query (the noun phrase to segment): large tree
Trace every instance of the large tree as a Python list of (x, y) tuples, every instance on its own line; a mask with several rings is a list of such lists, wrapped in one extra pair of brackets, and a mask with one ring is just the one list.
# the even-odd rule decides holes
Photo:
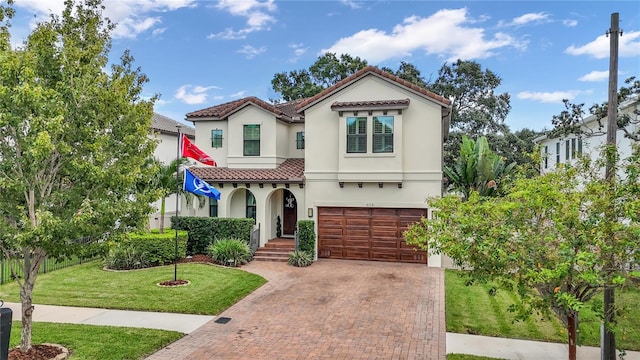
[(21, 351), (27, 351), (32, 345), (33, 291), (40, 266), (46, 257), (62, 258), (76, 254), (89, 242), (104, 240), (117, 233), (144, 224), (155, 196), (153, 191), (136, 191), (136, 185), (150, 181), (151, 173), (145, 172), (144, 162), (153, 152), (155, 143), (148, 137), (155, 97), (146, 101), (141, 95), (147, 77), (133, 66), (133, 58), (126, 51), (117, 63), (109, 66), (110, 34), (114, 25), (102, 16), (103, 7), (100, 0), (66, 1), (63, 13), (37, 25), (21, 48), (13, 50), (8, 43), (8, 37), (2, 35), (0, 47), (0, 219), (0, 248), (4, 256), (11, 261), (11, 271), (19, 285), (22, 305), (22, 324)]
[[(494, 134), (504, 135), (510, 131), (504, 122), (511, 108), (510, 103), (510, 95), (506, 93), (498, 93), (497, 89), (501, 83), (501, 78), (489, 69), (482, 69), (481, 65), (474, 61), (464, 61), (460, 59), (450, 65), (446, 63), (440, 68), (437, 80), (427, 88), (432, 91), (448, 98), (452, 101), (451, 127), (450, 138), (444, 145), (444, 163), (452, 165), (459, 153), (459, 147), (461, 135), (465, 135), (471, 138), (475, 139), (483, 135)], [(502, 152), (498, 146), (495, 151)]]
[[(634, 155), (624, 163), (615, 163), (628, 176), (618, 179), (612, 188), (602, 177), (603, 161), (592, 162), (586, 157), (575, 167), (567, 166), (534, 178), (521, 175), (508, 187), (503, 197), (484, 197), (473, 191), (466, 201), (456, 195), (429, 200), (429, 206), (438, 214), (433, 218), (411, 226), (405, 234), (407, 242), (438, 253), (444, 253), (466, 270), (466, 274), (476, 281), (492, 281), (497, 288), (516, 289), (520, 299), (513, 308), (521, 319), (536, 311), (553, 312), (564, 324), (568, 332), (569, 359), (576, 360), (576, 331), (579, 310), (587, 306), (587, 301), (607, 286), (623, 287), (634, 273), (629, 270), (640, 267), (640, 212), (640, 150), (636, 149)], [(617, 158), (614, 149), (606, 149), (607, 158)], [(610, 211), (614, 216), (608, 217), (602, 215)], [(603, 308), (594, 308), (601, 316)], [(615, 238), (614, 242), (609, 240), (612, 233)]]
[(412, 64), (404, 61), (402, 61), (399, 66), (398, 70), (394, 71), (390, 68), (386, 67), (380, 69), (390, 73), (396, 76), (413, 84), (424, 88), (428, 88), (429, 82), (422, 75), (419, 69)]
[(335, 53), (326, 53), (320, 57), (307, 69), (295, 70), (287, 72), (276, 73), (271, 81), (274, 91), (280, 95), (282, 100), (287, 101), (310, 97), (333, 85), (367, 66), (367, 62), (357, 57), (353, 57), (348, 54), (342, 54), (338, 57)]
[[(565, 108), (560, 114), (553, 116), (552, 121), (554, 129), (548, 133), (553, 137), (563, 137), (572, 134), (586, 137), (602, 135), (606, 134), (606, 123), (608, 115), (608, 102), (603, 102), (598, 104), (594, 104), (585, 110), (585, 103), (574, 103), (567, 99), (563, 100)], [(618, 114), (617, 119), (617, 127), (623, 132), (625, 137), (632, 139), (634, 141), (640, 141), (640, 132), (637, 126), (640, 122), (640, 111), (637, 109), (630, 113)], [(625, 79), (625, 85), (620, 88), (617, 95), (617, 102), (619, 105), (632, 100), (637, 100), (640, 96), (640, 80), (633, 76)], [(585, 126), (587, 118), (595, 117), (598, 126)]]

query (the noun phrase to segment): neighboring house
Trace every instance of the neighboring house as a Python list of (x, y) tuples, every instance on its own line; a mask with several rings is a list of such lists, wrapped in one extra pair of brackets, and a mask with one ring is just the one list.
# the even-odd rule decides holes
[[(168, 164), (175, 160), (177, 156), (178, 136), (178, 124), (181, 128), (180, 131), (185, 134), (191, 139), (195, 139), (195, 130), (194, 128), (154, 112), (152, 119), (151, 135), (159, 142), (154, 152), (154, 157), (164, 164)], [(170, 228), (170, 217), (176, 214), (176, 198), (174, 194), (165, 199), (165, 228)], [(150, 215), (149, 222), (149, 227), (153, 229), (159, 228), (160, 224), (160, 200), (153, 203), (156, 211)], [(194, 215), (195, 211), (192, 207), (180, 206), (181, 210), (181, 215)], [(184, 196), (180, 200), (180, 205), (185, 201)]]
[(196, 145), (216, 160), (218, 167), (199, 166), (191, 168), (194, 174), (219, 189), (221, 193), (221, 201), (211, 200), (209, 209), (197, 211), (200, 216), (243, 217), (254, 218), (260, 229), (260, 246), (275, 237), (279, 217), (283, 236), (293, 236), (297, 220), (310, 219), (315, 221), (319, 258), (376, 260), (426, 263), (430, 266), (441, 266), (441, 258), (406, 246), (402, 234), (408, 224), (419, 221), (422, 216), (429, 216), (425, 199), (442, 195), (442, 154), (443, 140), (448, 134), (451, 106), (448, 100), (370, 65), (313, 97), (276, 105), (251, 97), (241, 99), (192, 112), (186, 115), (186, 120), (194, 123), (196, 135)]
[[(557, 164), (571, 163), (575, 163), (579, 156), (588, 155), (593, 159), (599, 158), (602, 145), (606, 144), (607, 118), (598, 120), (594, 114), (584, 119), (582, 125), (583, 133), (579, 135), (570, 135), (562, 137), (550, 137), (546, 135), (533, 139), (539, 145), (542, 157), (541, 172), (545, 173), (556, 168)], [(632, 123), (627, 126), (626, 130), (632, 133), (637, 133), (640, 128), (635, 122), (639, 121), (640, 101), (637, 97), (619, 105), (619, 114), (632, 116)], [(618, 129), (616, 136), (616, 142), (620, 155), (621, 159), (627, 158), (631, 153), (633, 141), (627, 137), (622, 129)]]

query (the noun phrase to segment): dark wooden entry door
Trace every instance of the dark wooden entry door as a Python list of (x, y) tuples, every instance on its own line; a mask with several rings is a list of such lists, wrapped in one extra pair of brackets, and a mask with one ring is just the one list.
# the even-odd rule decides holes
[(283, 195), (283, 235), (293, 235), (296, 229), (297, 217), (297, 203), (294, 195), (290, 191), (285, 189)]

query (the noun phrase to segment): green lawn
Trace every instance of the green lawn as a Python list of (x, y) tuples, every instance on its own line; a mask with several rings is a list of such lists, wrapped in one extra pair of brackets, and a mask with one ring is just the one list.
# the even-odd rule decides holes
[[(264, 278), (238, 269), (226, 268), (204, 264), (190, 263), (178, 265), (178, 279), (190, 280), (191, 285), (169, 288), (157, 286), (159, 282), (174, 279), (174, 269), (172, 265), (139, 270), (116, 272), (103, 270), (101, 262), (96, 261), (63, 269), (40, 275), (37, 279), (33, 295), (34, 304), (43, 304), (134, 310), (217, 315), (266, 282)], [(19, 302), (19, 289), (16, 282), (0, 286), (0, 296), (4, 301)]]
[[(508, 306), (517, 300), (516, 294), (507, 291), (499, 290), (495, 296), (490, 296), (488, 292), (489, 286), (479, 284), (465, 287), (465, 279), (458, 276), (456, 271), (446, 270), (446, 313), (447, 331), (458, 333), (526, 339), (556, 342), (567, 342), (566, 332), (561, 323), (554, 317), (549, 319), (542, 316), (533, 316), (525, 322), (513, 322), (513, 314), (507, 311)], [(640, 318), (640, 289), (627, 288), (624, 292), (617, 291), (616, 303), (624, 308), (622, 315), (618, 319), (620, 328), (625, 330), (622, 334), (616, 338), (617, 344), (628, 350), (640, 350)], [(599, 346), (600, 330), (600, 322), (588, 309), (580, 314), (579, 328), (584, 340), (583, 345)]]
[(503, 360), (501, 359), (488, 357), (471, 355), (463, 354), (447, 354), (447, 360)]
[[(111, 360), (140, 359), (181, 338), (184, 334), (178, 332), (158, 330), (103, 326), (44, 323), (37, 322), (33, 324), (33, 344), (52, 343), (63, 345), (69, 349), (71, 353), (70, 359), (85, 360)], [(10, 348), (18, 346), (20, 341), (21, 322), (13, 322), (10, 343)]]

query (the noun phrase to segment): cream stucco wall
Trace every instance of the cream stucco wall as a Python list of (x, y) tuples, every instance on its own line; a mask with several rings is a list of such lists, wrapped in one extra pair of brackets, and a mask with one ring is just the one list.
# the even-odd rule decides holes
[[(305, 112), (306, 149), (305, 154), (305, 196), (307, 209), (312, 207), (317, 230), (317, 207), (326, 206), (417, 208), (426, 208), (425, 199), (441, 195), (442, 167), (442, 122), (441, 105), (417, 95), (401, 87), (374, 76), (369, 76), (316, 104)], [(410, 105), (399, 114), (396, 110), (389, 110), (387, 115), (394, 115), (394, 153), (377, 154), (371, 153), (371, 140), (369, 140), (366, 154), (350, 154), (346, 152), (346, 116), (354, 116), (345, 111), (340, 117), (339, 111), (331, 111), (331, 104), (337, 101), (344, 102), (375, 100), (397, 100), (410, 98)], [(432, 255), (428, 261), (429, 266), (441, 266), (440, 256)], [(359, 111), (358, 116), (375, 116), (380, 112)], [(373, 137), (370, 119), (366, 138)]]
[[(228, 120), (208, 120), (206, 121), (201, 121), (195, 122), (196, 134), (196, 138), (194, 142), (199, 149), (200, 149), (215, 160), (218, 167), (228, 167), (227, 156), (229, 145), (234, 139), (229, 136), (228, 127)], [(222, 130), (222, 148), (213, 148), (212, 143), (211, 132), (215, 129)]]

